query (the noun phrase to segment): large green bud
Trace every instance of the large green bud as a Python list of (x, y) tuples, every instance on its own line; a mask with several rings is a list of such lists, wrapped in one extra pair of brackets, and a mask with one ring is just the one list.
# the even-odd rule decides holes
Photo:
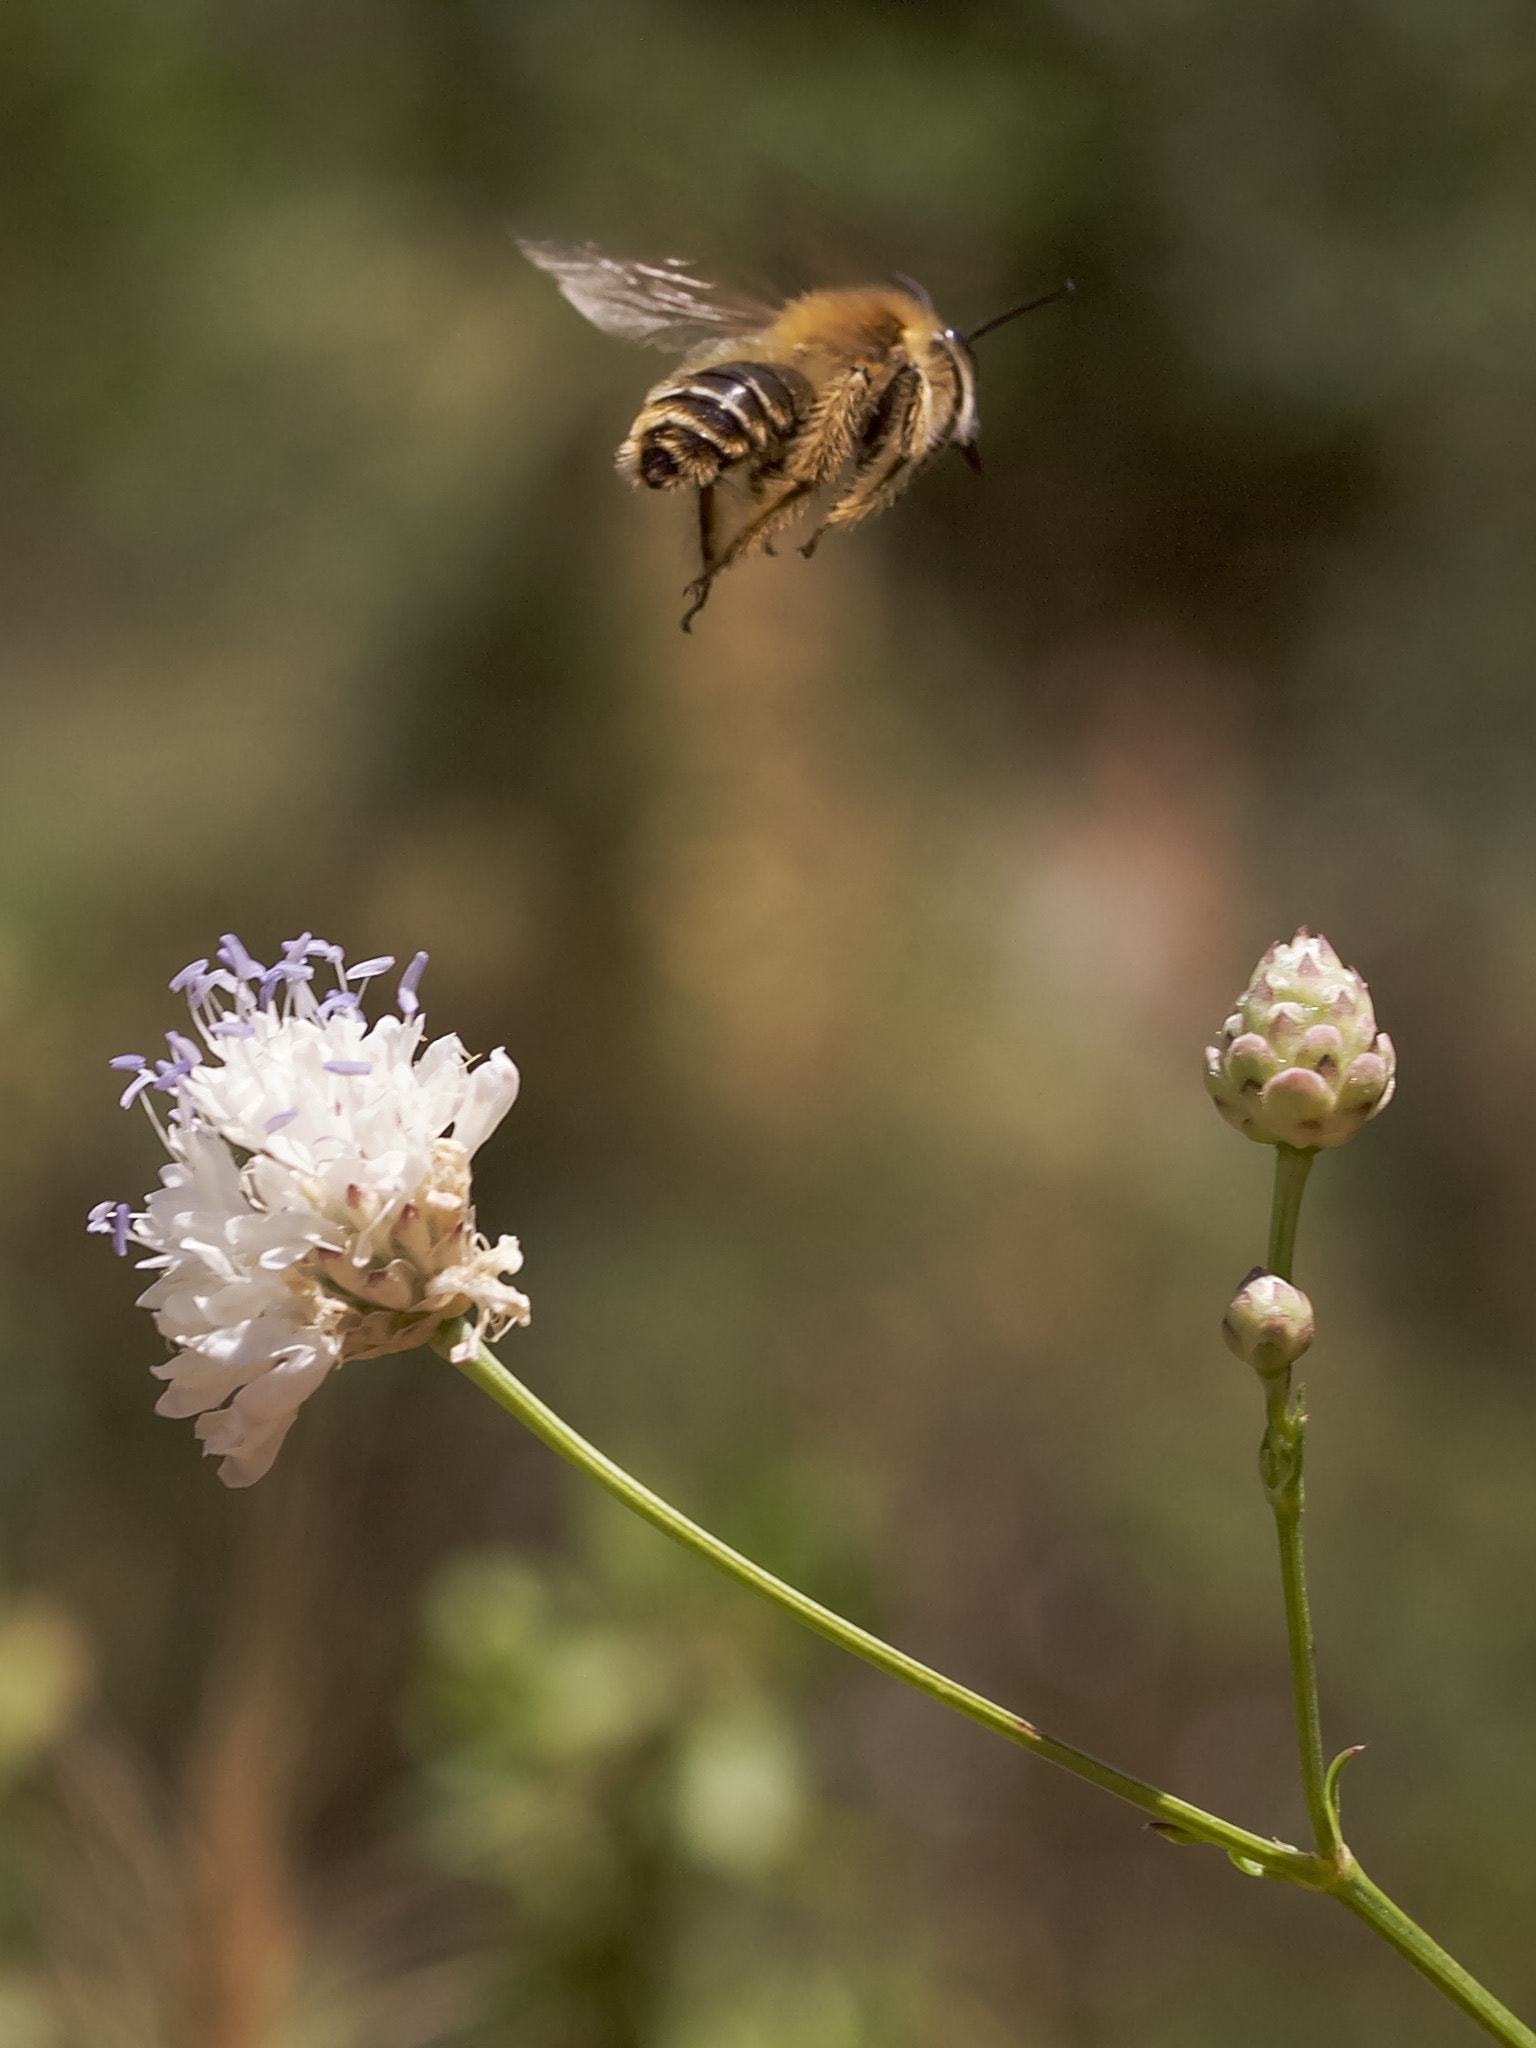
[(1395, 1053), (1389, 1038), (1377, 1028), (1368, 988), (1358, 973), (1343, 964), (1327, 940), (1301, 928), (1291, 942), (1271, 945), (1223, 1028), (1219, 1043), (1206, 1049), (1206, 1085), (1223, 1118), (1256, 1142), (1288, 1145), (1303, 1150), (1341, 1145), (1389, 1102), (1395, 1086)]

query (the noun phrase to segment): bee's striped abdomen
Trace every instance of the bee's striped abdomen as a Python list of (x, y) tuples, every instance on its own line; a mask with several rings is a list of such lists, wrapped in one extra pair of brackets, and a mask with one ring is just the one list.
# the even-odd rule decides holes
[(720, 364), (685, 374), (653, 391), (617, 457), (622, 472), (653, 488), (711, 485), (725, 470), (749, 459), (761, 464), (795, 431), (809, 403), (809, 391), (799, 373), (780, 366), (743, 361)]

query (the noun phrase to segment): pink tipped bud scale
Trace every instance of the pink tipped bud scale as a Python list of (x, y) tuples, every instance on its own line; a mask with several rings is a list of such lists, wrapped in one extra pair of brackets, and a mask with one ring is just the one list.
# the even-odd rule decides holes
[(1289, 943), (1276, 942), (1266, 952), (1215, 1044), (1206, 1048), (1206, 1086), (1222, 1116), (1255, 1142), (1286, 1145), (1305, 1151), (1341, 1145), (1389, 1102), (1395, 1083), (1395, 1056), (1390, 1039), (1378, 1029), (1367, 985), (1354, 969), (1345, 966), (1327, 940), (1302, 928)]

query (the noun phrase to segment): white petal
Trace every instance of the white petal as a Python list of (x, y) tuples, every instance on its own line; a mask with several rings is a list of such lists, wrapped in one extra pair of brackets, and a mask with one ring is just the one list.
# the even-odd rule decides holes
[(478, 1150), (500, 1124), (514, 1103), (521, 1085), (518, 1070), (503, 1048), (498, 1048), (470, 1074), (466, 1101), (454, 1122), (454, 1135), (471, 1155)]
[(233, 1489), (249, 1486), (269, 1470), (302, 1402), (318, 1387), (337, 1361), (331, 1351), (318, 1346), (299, 1350), (238, 1391), (229, 1406), (201, 1415), (195, 1431), (203, 1442), (206, 1455), (221, 1457), (220, 1479)]

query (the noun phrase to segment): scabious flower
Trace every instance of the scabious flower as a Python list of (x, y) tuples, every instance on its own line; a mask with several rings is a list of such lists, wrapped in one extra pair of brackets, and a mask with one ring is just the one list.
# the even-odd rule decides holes
[[(369, 981), (394, 966), (386, 957), (347, 967), (342, 949), (307, 933), (286, 943), (272, 968), (253, 960), (235, 936), (225, 935), (214, 963), (194, 961), (170, 985), (186, 995), (198, 1038), (167, 1032), (168, 1059), (123, 1055), (111, 1064), (132, 1074), (121, 1103), (143, 1100), (171, 1158), (142, 1211), (108, 1201), (91, 1210), (88, 1229), (149, 1252), (138, 1264), (158, 1275), (140, 1299), (176, 1352), (155, 1374), (169, 1383), (156, 1412), (198, 1419), (195, 1430), (228, 1486), (248, 1486), (268, 1470), (301, 1404), (337, 1365), (425, 1344), (448, 1319), (471, 1318), (460, 1351), (529, 1319), (528, 1299), (508, 1283), (523, 1261), (515, 1238), (490, 1242), (475, 1230), (469, 1161), (515, 1101), (519, 1074), (502, 1048), (475, 1065), (456, 1035), (426, 1042), (417, 989), (427, 955), (417, 953), (398, 985), (397, 1012), (369, 1023), (361, 999)], [(171, 1099), (163, 1119), (150, 1104), (151, 1091)], [(334, 986), (318, 991), (316, 973), (327, 969)]]
[(1369, 991), (1360, 974), (1344, 964), (1326, 939), (1301, 928), (1291, 942), (1277, 942), (1266, 951), (1215, 1045), (1206, 1048), (1206, 1086), (1222, 1116), (1253, 1141), (1310, 1150), (1341, 1145), (1388, 1104), (1395, 1086), (1396, 1058), (1390, 1038), (1377, 1027)]

